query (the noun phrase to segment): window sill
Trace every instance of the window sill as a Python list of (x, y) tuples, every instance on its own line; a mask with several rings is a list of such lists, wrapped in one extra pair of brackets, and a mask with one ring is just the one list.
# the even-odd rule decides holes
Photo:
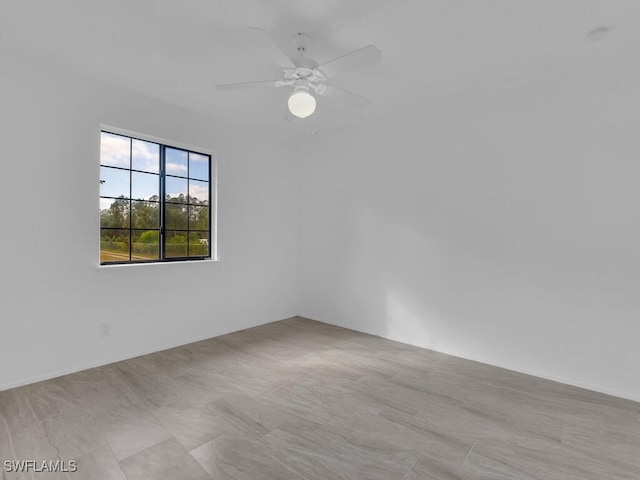
[(195, 260), (173, 261), (165, 262), (152, 262), (136, 263), (114, 264), (108, 264), (102, 265), (100, 264), (96, 266), (99, 269), (107, 269), (123, 267), (143, 267), (163, 265), (173, 265), (196, 264), (200, 264), (219, 263), (221, 259), (217, 259)]

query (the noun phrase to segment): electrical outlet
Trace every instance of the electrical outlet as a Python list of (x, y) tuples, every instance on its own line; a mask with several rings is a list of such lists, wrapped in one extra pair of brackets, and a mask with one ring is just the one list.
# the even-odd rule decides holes
[(111, 329), (110, 322), (104, 322), (99, 324), (99, 336), (102, 337), (106, 337), (110, 336), (111, 332)]

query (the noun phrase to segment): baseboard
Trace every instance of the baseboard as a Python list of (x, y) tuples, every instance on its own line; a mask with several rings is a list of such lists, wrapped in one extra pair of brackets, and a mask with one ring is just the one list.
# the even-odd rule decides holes
[[(476, 358), (460, 355), (444, 349), (437, 349), (414, 342), (408, 342), (391, 337), (384, 337), (376, 333), (358, 330), (335, 323), (316, 319), (306, 315), (291, 315), (280, 320), (296, 317), (303, 318), (338, 327), (352, 330), (409, 345), (464, 359), (481, 363), (551, 381), (579, 388), (636, 402), (640, 402), (640, 396), (583, 382), (578, 382), (558, 376), (520, 368), (516, 369), (512, 366), (480, 358)], [(82, 366), (54, 371), (28, 378), (17, 382), (0, 385), (0, 391), (11, 389), (75, 373), (86, 370), (103, 366), (141, 356), (151, 354), (232, 333), (275, 322), (279, 320), (273, 320), (265, 322), (260, 322), (232, 330), (219, 332), (212, 332), (203, 336), (196, 337), (186, 341), (173, 344), (167, 344), (154, 349), (141, 351), (135, 354), (118, 356), (97, 361)]]
[(131, 354), (113, 357), (82, 365), (82, 366), (58, 370), (35, 376), (17, 382), (0, 385), (0, 391), (6, 390), (56, 378), (67, 375), (95, 368), (146, 355), (151, 354), (205, 340), (263, 325), (275, 322), (281, 320), (295, 317), (297, 315), (292, 315), (282, 319), (256, 323), (237, 329), (226, 331), (211, 333), (201, 336), (196, 337), (186, 341), (173, 344), (166, 344), (154, 349), (146, 350)]
[(498, 362), (490, 361), (480, 358), (476, 358), (465, 356), (443, 349), (438, 349), (427, 346), (418, 342), (409, 342), (395, 338), (382, 336), (376, 333), (354, 329), (340, 324), (316, 319), (312, 317), (304, 315), (299, 315), (299, 317), (338, 327), (347, 329), (401, 343), (464, 359), (488, 365), (539, 378), (590, 391), (615, 397), (622, 399), (640, 403), (640, 396), (618, 390), (564, 378), (564, 377), (526, 369), (518, 368)]

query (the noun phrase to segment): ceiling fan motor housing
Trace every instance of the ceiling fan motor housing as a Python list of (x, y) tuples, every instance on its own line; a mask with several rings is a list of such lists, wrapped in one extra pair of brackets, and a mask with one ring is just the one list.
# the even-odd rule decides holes
[(313, 72), (313, 69), (305, 66), (299, 66), (296, 70), (296, 74), (298, 77), (302, 77), (307, 78), (311, 76)]
[(303, 78), (300, 78), (296, 80), (294, 88), (294, 92), (303, 91), (308, 92), (310, 87), (310, 83), (307, 79)]

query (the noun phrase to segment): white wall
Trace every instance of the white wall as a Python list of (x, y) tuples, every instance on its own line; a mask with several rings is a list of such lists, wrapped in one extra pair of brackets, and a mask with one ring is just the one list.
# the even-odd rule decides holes
[[(0, 73), (0, 144), (1, 148), (0, 187), (2, 202), (0, 209), (0, 389), (208, 337), (295, 315), (297, 262), (296, 157), (289, 148), (248, 127), (229, 125), (86, 79), (50, 61), (31, 58), (24, 53), (0, 45), (2, 62)], [(103, 123), (211, 150), (217, 155), (219, 178), (219, 262), (98, 268), (99, 125)], [(112, 333), (109, 338), (98, 338), (98, 322), (111, 321)]]
[[(0, 389), (298, 314), (478, 360), (640, 400), (640, 326), (640, 277), (637, 113), (640, 109), (640, 76), (635, 62), (624, 59), (507, 87), (476, 97), (462, 97), (326, 137), (320, 136), (302, 150), (282, 144), (253, 128), (230, 125), (80, 77), (50, 62), (37, 61), (4, 48), (0, 76), (0, 187), (3, 203), (0, 213)], [(213, 150), (219, 160), (219, 263), (204, 263), (98, 268), (98, 123), (104, 123)], [(98, 338), (98, 322), (112, 321), (112, 337)], [(188, 307), (176, 299), (199, 299)]]
[(301, 314), (316, 319), (536, 375), (640, 400), (640, 142), (638, 133), (640, 98), (640, 71), (636, 58), (624, 58), (511, 85), (475, 96), (462, 96), (326, 138), (307, 150), (301, 187)]

